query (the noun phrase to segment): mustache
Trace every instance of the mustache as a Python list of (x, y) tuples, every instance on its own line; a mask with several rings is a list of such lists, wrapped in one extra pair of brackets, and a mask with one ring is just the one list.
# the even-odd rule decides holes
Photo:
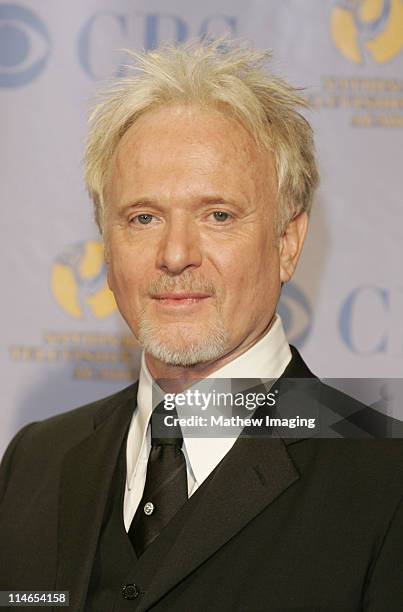
[(151, 282), (148, 287), (148, 292), (151, 298), (164, 292), (204, 292), (215, 296), (217, 293), (216, 289), (213, 283), (198, 273), (190, 272), (185, 272), (179, 276), (175, 276), (163, 275)]

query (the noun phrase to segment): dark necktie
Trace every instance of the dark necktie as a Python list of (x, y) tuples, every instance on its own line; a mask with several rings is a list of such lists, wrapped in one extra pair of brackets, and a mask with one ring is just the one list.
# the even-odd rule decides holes
[(154, 411), (151, 418), (151, 442), (152, 446), (148, 460), (146, 480), (143, 495), (130, 527), (129, 535), (138, 558), (145, 550), (158, 536), (162, 530), (166, 526), (188, 498), (186, 461), (181, 449), (183, 442), (180, 426), (164, 425), (164, 417), (168, 415), (177, 416), (176, 411), (166, 412), (161, 401)]

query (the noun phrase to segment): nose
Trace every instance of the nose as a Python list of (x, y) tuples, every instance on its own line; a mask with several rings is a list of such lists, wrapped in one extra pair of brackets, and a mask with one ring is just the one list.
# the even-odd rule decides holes
[(200, 267), (202, 259), (199, 233), (196, 226), (187, 218), (177, 218), (167, 222), (162, 233), (157, 254), (157, 266), (160, 270), (173, 275), (177, 275), (188, 269)]

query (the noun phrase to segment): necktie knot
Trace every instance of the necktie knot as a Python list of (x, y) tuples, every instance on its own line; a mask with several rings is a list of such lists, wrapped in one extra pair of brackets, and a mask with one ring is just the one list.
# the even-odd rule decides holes
[(161, 402), (154, 410), (151, 417), (151, 441), (152, 447), (161, 446), (174, 446), (179, 449), (182, 448), (183, 442), (183, 438), (181, 428), (178, 421), (178, 416), (175, 408), (169, 411), (164, 408), (164, 402)]

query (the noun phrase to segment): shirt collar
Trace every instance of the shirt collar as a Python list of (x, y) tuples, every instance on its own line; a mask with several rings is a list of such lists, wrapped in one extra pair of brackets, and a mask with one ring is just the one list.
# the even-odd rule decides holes
[[(245, 352), (210, 375), (206, 378), (249, 378), (276, 379), (280, 377), (291, 359), (291, 352), (285, 334), (280, 316), (276, 313), (268, 330), (263, 337)], [(234, 438), (184, 438), (184, 443), (196, 481), (201, 484), (236, 441)], [(138, 409), (138, 429), (135, 435), (140, 445), (145, 436), (152, 410), (163, 398), (163, 392), (154, 381), (148, 369), (143, 351), (141, 362), (141, 366), (137, 399)]]

